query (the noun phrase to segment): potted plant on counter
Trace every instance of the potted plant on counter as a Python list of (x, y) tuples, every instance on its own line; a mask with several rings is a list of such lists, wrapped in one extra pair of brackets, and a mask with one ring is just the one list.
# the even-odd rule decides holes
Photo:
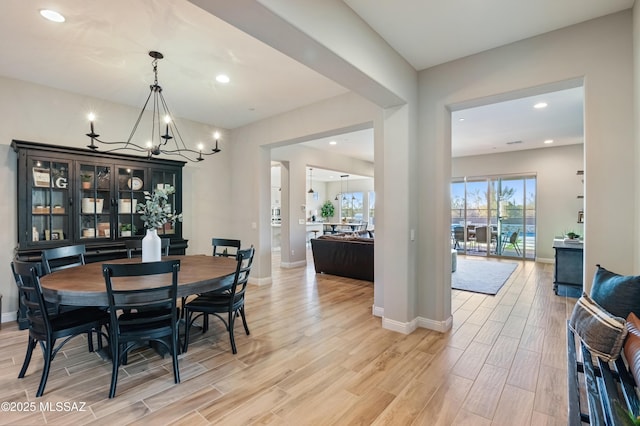
[(564, 241), (570, 243), (579, 243), (581, 242), (580, 237), (581, 236), (573, 231), (568, 231), (570, 232), (566, 232), (565, 235)]
[(321, 214), (322, 218), (326, 220), (327, 219), (334, 216), (335, 208), (331, 201), (328, 200), (322, 205), (321, 210)]

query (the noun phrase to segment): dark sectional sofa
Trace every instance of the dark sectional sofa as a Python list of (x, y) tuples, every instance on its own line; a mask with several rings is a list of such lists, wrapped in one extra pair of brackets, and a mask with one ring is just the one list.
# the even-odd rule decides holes
[(316, 273), (323, 273), (369, 281), (374, 281), (374, 239), (344, 235), (335, 234), (322, 236), (311, 240), (312, 249)]

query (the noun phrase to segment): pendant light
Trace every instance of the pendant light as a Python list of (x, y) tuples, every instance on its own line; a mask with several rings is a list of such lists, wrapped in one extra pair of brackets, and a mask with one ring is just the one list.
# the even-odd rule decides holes
[(348, 175), (341, 175), (340, 178), (341, 183), (341, 187), (340, 191), (336, 196), (334, 200), (335, 201), (339, 201), (339, 200), (343, 193), (343, 178)]
[(345, 201), (347, 200), (346, 195), (347, 194), (349, 193), (349, 175), (344, 175), (346, 178), (346, 191), (343, 196), (343, 200)]
[(312, 168), (309, 168), (309, 187), (308, 194), (313, 194), (314, 192), (313, 188), (312, 187)]

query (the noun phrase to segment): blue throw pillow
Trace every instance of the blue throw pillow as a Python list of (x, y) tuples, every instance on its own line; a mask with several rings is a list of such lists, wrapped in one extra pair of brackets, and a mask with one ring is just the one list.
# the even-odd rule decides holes
[(613, 315), (618, 317), (627, 318), (630, 312), (633, 312), (640, 317), (640, 276), (623, 276), (607, 270), (599, 265), (597, 265), (597, 270), (593, 282), (590, 297), (598, 304)]

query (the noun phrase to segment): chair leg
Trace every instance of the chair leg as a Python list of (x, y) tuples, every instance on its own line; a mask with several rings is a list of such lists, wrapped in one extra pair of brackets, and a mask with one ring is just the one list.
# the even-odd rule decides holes
[(112, 375), (109, 394), (109, 398), (113, 398), (115, 396), (118, 377), (118, 374), (120, 362), (120, 353), (119, 342), (115, 342), (111, 342), (112, 348)]
[(207, 330), (208, 332), (209, 324), (209, 318), (207, 313), (202, 313), (202, 331), (203, 335)]
[(244, 306), (242, 306), (239, 310), (242, 318), (245, 331), (247, 335), (250, 335), (250, 333), (246, 319), (245, 315)]
[(24, 360), (23, 365), (18, 376), (18, 378), (24, 378), (25, 375), (29, 365), (32, 356), (33, 350), (37, 344), (37, 340), (33, 339), (34, 338), (29, 337), (28, 345)]
[(43, 351), (44, 365), (42, 374), (36, 397), (39, 397), (43, 395), (46, 384), (48, 377), (53, 356), (53, 348), (55, 344), (55, 341), (49, 341), (45, 343), (41, 342), (43, 345)]
[[(88, 351), (90, 352), (94, 352), (93, 337), (93, 330), (88, 332), (87, 333), (88, 347)], [(99, 335), (98, 333), (98, 337), (99, 339)]]
[(174, 378), (174, 384), (180, 384), (180, 378), (178, 362), (179, 343), (178, 342), (178, 333), (176, 332), (172, 339), (172, 355)]
[(237, 313), (233, 312), (229, 312), (229, 318), (228, 329), (232, 351), (233, 354), (237, 354), (237, 351), (234, 338), (234, 319)]
[(184, 315), (185, 327), (185, 331), (183, 348), (182, 352), (186, 354), (188, 346), (189, 340), (189, 335), (191, 326), (191, 322), (192, 312), (188, 310), (185, 310)]

